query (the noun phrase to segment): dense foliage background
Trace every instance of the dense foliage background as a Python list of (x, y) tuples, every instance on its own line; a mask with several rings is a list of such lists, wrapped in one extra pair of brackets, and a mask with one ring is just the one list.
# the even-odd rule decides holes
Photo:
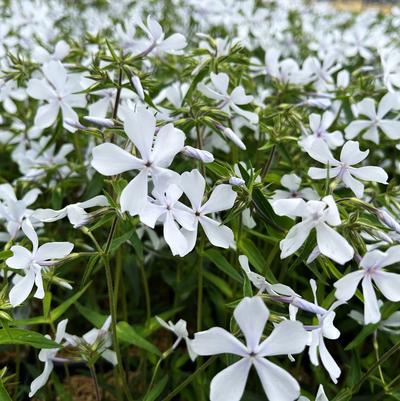
[[(246, 255), (252, 269), (272, 284), (281, 283), (291, 287), (302, 299), (314, 302), (309, 280), (316, 280), (319, 305), (328, 310), (335, 300), (335, 282), (357, 268), (362, 255), (373, 248), (385, 251), (399, 242), (398, 144), (400, 140), (398, 91), (400, 87), (399, 8), (387, 14), (367, 10), (361, 13), (338, 12), (327, 4), (291, 1), (106, 1), (49, 1), (5, 1), (1, 7), (0, 42), (0, 181), (0, 216), (2, 224), (0, 327), (0, 400), (27, 400), (31, 382), (42, 372), (44, 360), (38, 358), (39, 349), (53, 349), (56, 330), (61, 320), (68, 319), (66, 332), (79, 337), (93, 328), (102, 329), (91, 343), (71, 338), (52, 360), (55, 367), (47, 383), (32, 398), (39, 400), (172, 400), (199, 401), (208, 400), (210, 380), (220, 371), (237, 360), (230, 355), (190, 358), (184, 340), (173, 350), (176, 337), (156, 317), (175, 322), (185, 319), (190, 340), (194, 333), (219, 325), (242, 338), (232, 314), (242, 297), (261, 294), (239, 263), (238, 256)], [(102, 175), (93, 163), (94, 147), (110, 142), (139, 156), (126, 129), (130, 116), (146, 108), (157, 118), (157, 129), (171, 123), (185, 134), (185, 148), (179, 149), (169, 169), (180, 174), (197, 168), (206, 181), (206, 199), (219, 184), (231, 185), (236, 194), (234, 205), (210, 216), (233, 230), (234, 242), (216, 247), (200, 227), (195, 248), (184, 256), (173, 255), (160, 219), (154, 229), (143, 223), (143, 216), (121, 210), (121, 193), (136, 174), (131, 168)], [(336, 308), (335, 324), (341, 337), (325, 341), (328, 350), (342, 371), (337, 384), (331, 380), (324, 363), (314, 367), (306, 351), (295, 356), (294, 363), (285, 356), (271, 359), (298, 380), (302, 394), (313, 400), (321, 383), (329, 400), (381, 400), (400, 399), (398, 303), (382, 298), (381, 321), (363, 325), (363, 295), (359, 287), (355, 298)], [(274, 211), (274, 200), (284, 197), (319, 199), (332, 194), (342, 222), (335, 228), (355, 252), (354, 258), (342, 265), (318, 252), (315, 230), (305, 239), (304, 245), (286, 258), (281, 258), (281, 242), (299, 219)], [(361, 197), (332, 176), (315, 181), (308, 173), (310, 167), (325, 167), (311, 156), (311, 141), (338, 131), (329, 146), (338, 159), (345, 137), (359, 142), (360, 150), (370, 150), (364, 165), (383, 167), (388, 175), (387, 185), (366, 177)], [(9, 264), (17, 244), (33, 249), (22, 222), (30, 219), (41, 243), (69, 241), (74, 250), (42, 269), (44, 297), (34, 297), (34, 291), (16, 306), (11, 303), (10, 291), (18, 282), (19, 267)], [(376, 106), (388, 92), (386, 111), (375, 120), (375, 134), (348, 137), (350, 123), (366, 119), (362, 101), (369, 97)], [(267, 291), (262, 296), (271, 313), (265, 333), (270, 333), (274, 324), (289, 318), (288, 304)], [(251, 372), (243, 400), (254, 401), (267, 399), (257, 376)], [(296, 316), (305, 326), (318, 326), (319, 319), (305, 308)], [(114, 350), (119, 362), (115, 367), (101, 356), (105, 348)], [(295, 173), (302, 181), (285, 188), (282, 176)], [(222, 86), (211, 74), (227, 74), (226, 93), (219, 97)], [(78, 206), (64, 211), (46, 219), (41, 209), (59, 210), (69, 205)], [(101, 195), (100, 201), (84, 212), (79, 203)], [(123, 162), (123, 156), (105, 160), (103, 169)], [(130, 123), (147, 135), (139, 119)], [(313, 114), (332, 121), (321, 125)], [(379, 125), (384, 119), (391, 121), (390, 129)], [(229, 95), (240, 86), (235, 103)], [(310, 187), (314, 198), (299, 192)], [(180, 201), (190, 206), (186, 191)], [(277, 191), (289, 191), (290, 195), (277, 195)], [(165, 33), (159, 35), (157, 20)], [(127, 203), (137, 196), (132, 192)], [(168, 37), (180, 33), (167, 43)]]

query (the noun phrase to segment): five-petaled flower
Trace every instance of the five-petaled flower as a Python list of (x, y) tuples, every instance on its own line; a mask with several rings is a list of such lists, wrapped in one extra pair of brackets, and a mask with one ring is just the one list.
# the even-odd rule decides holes
[(251, 366), (255, 367), (266, 395), (270, 401), (294, 401), (300, 396), (300, 387), (296, 380), (286, 371), (270, 361), (265, 357), (301, 353), (305, 347), (308, 336), (301, 323), (287, 320), (278, 324), (267, 338), (260, 343), (263, 332), (269, 316), (269, 311), (260, 297), (245, 298), (239, 303), (234, 312), (234, 317), (246, 340), (246, 345), (241, 342), (234, 336), (223, 328), (215, 327), (195, 334), (192, 346), (197, 355), (211, 355), (228, 353), (238, 355), (241, 359), (223, 370), (212, 379), (210, 390), (210, 401), (239, 401), (243, 394)]

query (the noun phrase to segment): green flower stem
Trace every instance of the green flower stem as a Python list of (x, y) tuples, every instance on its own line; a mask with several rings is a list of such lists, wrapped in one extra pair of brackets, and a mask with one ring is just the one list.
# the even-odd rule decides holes
[(203, 257), (204, 241), (204, 237), (201, 237), (198, 253), (198, 264), (197, 268), (198, 272), (198, 280), (197, 303), (197, 331), (202, 331), (202, 325), (203, 303), (203, 288), (204, 284), (203, 263)]
[(153, 372), (149, 386), (144, 397), (143, 396), (143, 401), (146, 401), (147, 397), (148, 397), (151, 390), (153, 386), (158, 372), (162, 362), (163, 361), (173, 352), (173, 348), (171, 346), (171, 348), (164, 352), (160, 357), (157, 363)]
[(121, 384), (127, 400), (129, 401), (133, 401), (132, 395), (130, 393), (129, 387), (127, 383), (126, 376), (123, 366), (117, 333), (117, 315), (116, 300), (114, 295), (112, 274), (109, 259), (109, 253), (112, 241), (116, 231), (118, 219), (116, 215), (113, 220), (106, 244), (103, 250), (96, 239), (88, 229), (82, 231), (91, 238), (96, 248), (102, 257), (103, 263), (105, 268), (110, 312), (112, 322), (111, 323), (114, 349), (116, 353), (118, 374), (119, 381), (121, 379)]
[(160, 401), (169, 401), (171, 400), (177, 395), (187, 386), (201, 373), (214, 362), (217, 358), (217, 356), (214, 356), (210, 358), (204, 363), (191, 375), (187, 378), (170, 393), (164, 398)]

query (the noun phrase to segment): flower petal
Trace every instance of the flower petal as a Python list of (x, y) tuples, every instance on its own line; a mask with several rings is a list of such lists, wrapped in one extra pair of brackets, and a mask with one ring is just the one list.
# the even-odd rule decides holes
[(322, 254), (335, 261), (340, 264), (343, 264), (352, 259), (354, 252), (353, 248), (349, 244), (344, 238), (331, 227), (324, 223), (319, 223), (316, 227), (318, 248)]
[(130, 181), (126, 187), (122, 191), (120, 198), (121, 211), (123, 212), (128, 211), (131, 216), (138, 215), (147, 204), (148, 188), (148, 173), (146, 169), (143, 169), (134, 179)]
[(341, 373), (341, 369), (340, 368), (327, 349), (322, 336), (321, 337), (319, 345), (319, 352), (321, 360), (321, 361), (323, 365), (327, 371), (331, 379), (334, 383), (337, 383), (337, 379), (338, 379)]
[(40, 128), (46, 128), (52, 125), (55, 121), (57, 117), (60, 108), (57, 102), (52, 101), (52, 102), (46, 104), (39, 107), (35, 116), (34, 125)]
[(210, 386), (210, 401), (240, 401), (244, 391), (251, 366), (251, 361), (244, 358), (218, 373), (212, 380)]
[(48, 380), (53, 369), (53, 362), (49, 359), (45, 361), (45, 364), (43, 372), (36, 378), (35, 378), (31, 384), (30, 389), (29, 397), (33, 397), (34, 394), (47, 383)]
[(233, 231), (228, 227), (217, 221), (210, 218), (206, 216), (199, 217), (199, 221), (205, 233), (211, 244), (218, 247), (225, 248), (233, 247), (235, 243)]
[(35, 273), (33, 269), (29, 269), (25, 276), (18, 281), (13, 287), (10, 291), (9, 295), (9, 299), (12, 306), (15, 307), (19, 305), (25, 301), (28, 297), (32, 290), (35, 280)]
[(346, 301), (350, 299), (355, 293), (358, 285), (365, 273), (361, 270), (358, 271), (352, 272), (346, 275), (334, 283), (334, 287), (336, 288), (335, 297), (342, 301)]
[(227, 210), (232, 208), (238, 194), (233, 190), (231, 185), (225, 184), (219, 184), (213, 191), (210, 196), (208, 200), (201, 208), (201, 213), (207, 214)]
[(164, 224), (164, 230), (163, 232), (165, 241), (169, 246), (173, 255), (177, 255), (181, 256), (186, 254), (188, 245), (184, 236), (179, 229), (176, 223), (173, 218), (172, 213), (166, 212), (166, 218)]
[(396, 302), (400, 302), (400, 274), (382, 271), (378, 271), (373, 274), (372, 279), (375, 283), (384, 296), (391, 301)]
[(181, 175), (181, 180), (180, 184), (184, 192), (190, 201), (192, 206), (195, 211), (199, 211), (201, 207), (202, 200), (204, 195), (205, 187), (205, 180), (204, 178), (197, 169), (194, 169), (190, 172), (186, 172)]
[(35, 255), (35, 259), (40, 265), (40, 262), (55, 259), (61, 259), (65, 257), (71, 253), (75, 244), (68, 242), (53, 242), (51, 243), (46, 243), (40, 246), (37, 251)]
[(342, 148), (341, 152), (340, 157), (341, 162), (345, 163), (348, 165), (352, 165), (357, 164), (363, 160), (368, 156), (370, 150), (362, 151), (359, 148), (359, 142), (355, 141), (347, 141)]
[(350, 171), (352, 175), (360, 179), (365, 181), (369, 181), (378, 182), (383, 184), (387, 184), (388, 175), (387, 174), (383, 168), (375, 166), (366, 166), (364, 167), (354, 168), (350, 168)]
[(310, 231), (314, 228), (315, 224), (312, 220), (305, 220), (293, 226), (289, 231), (285, 239), (280, 242), (281, 255), (281, 259), (285, 258), (291, 255), (297, 251), (303, 244), (308, 237), (310, 233)]
[(260, 345), (258, 355), (263, 356), (269, 356), (293, 354), (299, 353), (303, 351), (308, 341), (308, 334), (301, 323), (297, 321), (286, 320), (278, 324), (273, 330), (266, 340), (263, 341)]
[(13, 252), (13, 256), (9, 257), (6, 261), (6, 265), (11, 268), (14, 269), (26, 269), (30, 264), (33, 258), (32, 253), (25, 248), (21, 246), (17, 245), (11, 247), (11, 251)]
[(266, 323), (269, 316), (269, 311), (265, 304), (260, 297), (256, 296), (251, 298), (247, 297), (243, 298), (234, 311), (234, 317), (246, 339), (247, 347), (250, 352), (256, 352)]
[(381, 316), (377, 299), (374, 289), (372, 285), (371, 278), (369, 275), (366, 275), (362, 281), (362, 286), (364, 298), (364, 324), (377, 323), (381, 318)]
[(153, 114), (148, 110), (143, 108), (139, 108), (135, 113), (128, 114), (125, 118), (124, 125), (124, 129), (130, 139), (133, 143), (138, 149), (143, 160), (149, 161), (153, 142), (156, 125), (156, 120)]
[(135, 169), (141, 169), (144, 165), (143, 161), (130, 154), (116, 145), (109, 143), (103, 143), (103, 144), (96, 146), (92, 151), (93, 158), (91, 164), (93, 168), (103, 175), (110, 176), (122, 173), (123, 172)]
[(267, 396), (269, 401), (294, 401), (300, 396), (300, 387), (297, 381), (287, 372), (283, 369), (263, 358), (258, 358), (253, 361), (264, 390)]
[(156, 165), (160, 167), (168, 167), (172, 162), (177, 153), (183, 150), (185, 139), (185, 134), (180, 130), (174, 127), (173, 124), (167, 124), (160, 129), (156, 136), (152, 153), (153, 160)]
[(219, 327), (214, 327), (205, 331), (195, 333), (194, 338), (191, 343), (193, 349), (198, 355), (207, 356), (226, 353), (231, 354), (238, 355), (243, 357), (248, 356), (248, 350), (239, 340), (230, 333), (224, 329)]

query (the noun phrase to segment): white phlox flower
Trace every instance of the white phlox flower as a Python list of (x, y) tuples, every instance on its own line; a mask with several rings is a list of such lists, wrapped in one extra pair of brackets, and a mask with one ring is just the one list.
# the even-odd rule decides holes
[(392, 302), (396, 302), (400, 301), (400, 274), (389, 272), (383, 268), (400, 262), (400, 245), (389, 248), (385, 253), (379, 250), (373, 250), (366, 253), (360, 262), (360, 269), (347, 274), (335, 283), (336, 290), (335, 295), (338, 300), (347, 301), (353, 297), (361, 280), (361, 282), (364, 299), (364, 324), (377, 323), (381, 320), (380, 310), (373, 284), (374, 283), (383, 295)]
[(171, 124), (165, 125), (156, 132), (156, 120), (151, 112), (143, 108), (138, 108), (137, 112), (126, 116), (124, 124), (124, 129), (129, 138), (135, 146), (139, 153), (136, 157), (113, 143), (104, 143), (95, 147), (92, 152), (93, 156), (91, 164), (101, 174), (111, 176), (132, 170), (140, 170), (135, 178), (131, 180), (121, 193), (120, 202), (122, 212), (127, 211), (132, 215), (139, 214), (147, 202), (149, 177), (163, 176), (167, 179), (177, 175), (174, 171), (167, 169), (172, 162), (176, 154), (183, 150), (185, 138), (185, 134)]
[(73, 204), (68, 205), (60, 210), (46, 209), (38, 209), (33, 212), (32, 217), (42, 222), (47, 223), (56, 221), (67, 217), (69, 221), (73, 226), (75, 228), (81, 227), (81, 226), (86, 224), (90, 219), (90, 215), (85, 210), (86, 208), (90, 208), (98, 206), (105, 207), (109, 205), (109, 203), (106, 197), (102, 195), (99, 195), (95, 197), (86, 201), (80, 202)]
[(338, 263), (343, 264), (353, 258), (354, 251), (345, 238), (344, 238), (332, 228), (341, 224), (340, 216), (335, 202), (332, 196), (328, 195), (319, 201), (313, 200), (306, 202), (302, 199), (282, 199), (278, 200), (273, 203), (273, 208), (276, 214), (280, 216), (301, 217), (303, 221), (291, 227), (284, 240), (280, 241), (281, 258), (285, 258), (296, 252), (303, 244), (308, 237), (311, 231), (315, 228), (317, 242), (320, 253), (324, 255)]
[(64, 258), (71, 253), (74, 246), (71, 242), (59, 242), (45, 243), (39, 247), (38, 242), (38, 237), (29, 219), (25, 219), (22, 224), (22, 229), (24, 233), (32, 243), (32, 252), (19, 245), (15, 245), (10, 248), (14, 255), (6, 260), (7, 266), (13, 269), (22, 270), (26, 275), (16, 283), (12, 288), (9, 294), (10, 303), (15, 307), (19, 305), (27, 299), (30, 294), (34, 284), (37, 288), (34, 294), (35, 298), (43, 299), (45, 294), (43, 286), (42, 274), (42, 270), (52, 266), (56, 261)]
[(240, 357), (239, 361), (221, 371), (212, 379), (210, 389), (210, 401), (239, 401), (243, 395), (250, 369), (253, 365), (256, 370), (269, 401), (294, 401), (300, 396), (300, 387), (296, 380), (287, 372), (267, 359), (267, 357), (280, 355), (295, 354), (302, 352), (305, 347), (308, 336), (301, 323), (288, 320), (279, 323), (265, 340), (260, 341), (269, 316), (269, 311), (260, 297), (246, 298), (239, 303), (234, 312), (234, 317), (246, 340), (245, 345), (234, 336), (223, 328), (216, 327), (197, 333), (192, 341), (192, 347), (197, 354), (205, 356), (229, 353)]
[(309, 176), (313, 179), (319, 180), (328, 178), (334, 178), (343, 183), (346, 187), (351, 189), (358, 198), (362, 197), (364, 193), (364, 184), (358, 180), (375, 182), (387, 184), (388, 175), (383, 168), (376, 166), (371, 166), (353, 167), (357, 164), (364, 160), (369, 155), (369, 150), (363, 151), (359, 150), (359, 143), (355, 141), (347, 141), (341, 149), (340, 160), (334, 158), (327, 145), (323, 142), (314, 143), (308, 152), (311, 157), (319, 162), (328, 166), (328, 168), (321, 168), (311, 167), (308, 171)]

